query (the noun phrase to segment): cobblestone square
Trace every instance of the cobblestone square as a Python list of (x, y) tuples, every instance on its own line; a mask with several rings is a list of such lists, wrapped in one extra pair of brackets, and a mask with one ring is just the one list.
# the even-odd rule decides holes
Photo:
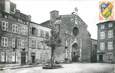
[(70, 64), (60, 64), (64, 67), (63, 68), (55, 69), (42, 69), (42, 66), (38, 67), (25, 68), (15, 69), (7, 69), (3, 71), (0, 72), (1, 73), (114, 73), (114, 65), (112, 64), (107, 64), (101, 63), (103, 64), (99, 63), (93, 63), (95, 64), (83, 63), (85, 64), (78, 63), (74, 63)]

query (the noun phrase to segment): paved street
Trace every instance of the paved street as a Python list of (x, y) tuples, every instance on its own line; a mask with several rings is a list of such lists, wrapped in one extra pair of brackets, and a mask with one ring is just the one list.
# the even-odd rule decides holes
[(114, 68), (112, 64), (98, 64), (100, 63), (92, 64), (86, 64), (75, 63), (71, 64), (65, 64), (61, 65), (63, 66), (63, 68), (55, 69), (51, 69), (45, 70), (47, 69), (42, 69), (42, 67), (36, 67), (28, 68), (14, 69), (9, 69), (2, 71), (0, 71), (0, 73), (113, 73), (113, 68)]

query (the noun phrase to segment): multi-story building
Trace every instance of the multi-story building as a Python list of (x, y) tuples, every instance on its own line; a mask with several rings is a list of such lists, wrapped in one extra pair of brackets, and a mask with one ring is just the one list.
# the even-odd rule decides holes
[[(10, 4), (6, 6), (10, 6), (9, 7), (9, 10), (7, 7), (3, 9), (5, 9), (8, 11), (0, 10), (0, 63), (17, 63), (26, 64), (27, 60), (28, 42), (28, 25), (30, 20), (30, 16), (27, 15), (22, 13), (18, 10), (16, 9), (15, 4), (9, 2)], [(6, 0), (4, 0), (2, 4), (3, 4), (4, 7), (5, 5), (4, 6), (5, 1)], [(14, 9), (13, 10), (13, 11), (10, 10)]]
[(49, 47), (45, 44), (44, 40), (48, 40), (51, 35), (50, 34), (50, 30), (52, 29), (44, 27), (38, 24), (31, 21), (31, 16), (29, 15), (24, 14), (20, 12), (20, 11), (16, 9), (16, 5), (8, 0), (0, 0), (0, 63), (8, 63), (23, 64), (36, 63), (47, 62), (50, 58), (50, 51), (51, 51)]
[(104, 62), (111, 63), (115, 63), (115, 45), (114, 47), (115, 43), (115, 31), (114, 33), (115, 29), (115, 21), (105, 21), (107, 22), (102, 22), (97, 24), (98, 28), (98, 45), (97, 49), (98, 47), (97, 54), (97, 58), (98, 62)]
[(97, 62), (97, 40), (95, 39), (90, 39), (92, 40), (92, 44), (91, 53), (91, 61), (92, 63)]
[(59, 15), (59, 12), (55, 10), (53, 11), (51, 11), (50, 14), (50, 20), (49, 20), (45, 22), (41, 23), (41, 25), (48, 27), (55, 27), (56, 30), (59, 34), (59, 36), (61, 40), (61, 44), (62, 46), (56, 48), (55, 53), (55, 60), (57, 61), (61, 61), (68, 60), (74, 62), (90, 62), (91, 50), (91, 39), (90, 34), (87, 30), (87, 25), (78, 15), (74, 13), (66, 15)]
[(50, 61), (51, 53), (51, 48), (46, 45), (45, 41), (50, 39), (51, 34), (50, 33), (51, 29), (49, 28), (44, 27), (36, 23), (32, 22), (30, 22), (29, 29), (29, 56), (30, 60), (29, 58), (30, 63), (34, 64), (35, 63), (45, 63), (49, 61)]

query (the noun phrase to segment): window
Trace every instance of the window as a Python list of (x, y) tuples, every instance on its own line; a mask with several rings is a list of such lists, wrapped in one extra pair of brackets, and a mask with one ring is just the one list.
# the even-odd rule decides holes
[(29, 24), (29, 22), (26, 22), (26, 24)]
[(108, 27), (112, 27), (114, 25), (111, 23), (109, 23)]
[(23, 48), (24, 50), (25, 46), (25, 43), (26, 45), (25, 40), (26, 39), (22, 39), (21, 38), (14, 40), (18, 43), (14, 43), (17, 44), (18, 49), (19, 48)]
[(15, 32), (15, 24), (12, 24), (12, 32)]
[(73, 35), (76, 36), (79, 34), (79, 30), (78, 27), (74, 27), (73, 30)]
[(110, 30), (108, 32), (108, 38), (112, 38), (113, 36), (113, 32), (114, 31)]
[(5, 62), (5, 52), (0, 52), (0, 57), (1, 57), (0, 61), (3, 62)]
[(78, 20), (79, 19), (75, 18), (75, 24), (78, 24)]
[(103, 32), (100, 32), (100, 39), (105, 39), (105, 32), (101, 31)]
[(94, 49), (97, 49), (97, 45), (94, 45)]
[(29, 27), (25, 26), (25, 33), (27, 36), (28, 32), (28, 28)]
[(21, 28), (22, 30), (21, 31), (23, 35), (27, 35), (28, 31), (28, 30), (27, 26), (22, 26)]
[(66, 43), (65, 41), (66, 44), (66, 48), (68, 45), (68, 41), (66, 39)]
[(43, 37), (45, 37), (46, 32), (44, 30), (43, 33)]
[(35, 35), (36, 33), (36, 28), (34, 27), (32, 27), (32, 35)]
[(37, 41), (37, 48), (40, 49), (40, 45), (41, 47), (40, 42), (40, 41)]
[(23, 39), (21, 39), (21, 48), (24, 48), (25, 44), (24, 42), (26, 41)]
[(107, 53), (108, 57), (108, 61), (112, 62), (113, 56), (113, 54), (111, 53)]
[[(15, 14), (16, 10), (17, 9), (13, 6), (11, 6), (10, 10), (12, 11), (9, 11), (13, 14)], [(11, 3), (11, 5), (12, 5), (12, 4)]]
[(16, 27), (15, 30), (16, 28), (16, 33), (18, 33), (18, 25), (14, 26)]
[(46, 37), (45, 35), (46, 39), (49, 39), (49, 34), (50, 33), (46, 32)]
[(40, 29), (38, 29), (38, 33), (37, 33), (39, 37), (40, 35)]
[(7, 19), (8, 17), (8, 15), (4, 14), (2, 14), (3, 17)]
[(25, 20), (24, 22), (23, 20), (23, 24), (26, 24)]
[(34, 50), (36, 47), (36, 40), (32, 39), (31, 42), (31, 46)]
[(113, 42), (108, 42), (108, 50), (112, 50), (113, 48)]
[(15, 48), (15, 38), (13, 38), (12, 41), (12, 48)]
[(6, 37), (2, 37), (1, 40), (1, 46), (6, 47), (8, 47), (8, 38)]
[(103, 29), (106, 27), (103, 25), (101, 25), (100, 28)]
[(72, 17), (71, 19), (72, 23), (74, 20)]
[(20, 30), (21, 28), (20, 32), (21, 30), (21, 34), (24, 34), (24, 26), (21, 25)]
[(6, 62), (10, 62), (10, 52), (9, 54), (6, 50), (5, 56), (5, 60)]
[(21, 26), (19, 26), (17, 31), (21, 34), (23, 35), (27, 35), (28, 31), (28, 27), (25, 25), (21, 24)]
[(20, 19), (16, 20), (21, 23), (24, 22)]
[(41, 45), (39, 47), (43, 49), (43, 42), (38, 43)]
[(2, 21), (2, 30), (4, 31), (8, 31), (8, 22), (4, 21)]
[(40, 30), (40, 36), (43, 37), (43, 30)]
[(12, 24), (12, 32), (17, 33), (18, 31), (18, 25), (14, 24)]
[(106, 43), (102, 42), (100, 44), (100, 50), (104, 50), (105, 48), (105, 44)]
[(16, 62), (16, 53), (14, 52), (11, 53), (12, 61), (12, 62)]
[(21, 34), (21, 26), (18, 26), (18, 33)]
[(6, 31), (8, 31), (8, 25), (9, 25), (7, 21), (6, 23)]
[(17, 39), (18, 48), (21, 48), (21, 39)]

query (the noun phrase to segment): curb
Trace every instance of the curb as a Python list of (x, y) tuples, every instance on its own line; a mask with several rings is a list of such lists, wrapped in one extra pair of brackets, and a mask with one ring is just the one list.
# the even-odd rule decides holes
[(27, 65), (29, 66), (23, 65), (25, 66), (19, 66), (9, 67), (11, 66), (8, 67), (0, 68), (0, 71), (10, 69), (18, 69), (25, 68), (38, 67), (43, 66), (41, 65)]

